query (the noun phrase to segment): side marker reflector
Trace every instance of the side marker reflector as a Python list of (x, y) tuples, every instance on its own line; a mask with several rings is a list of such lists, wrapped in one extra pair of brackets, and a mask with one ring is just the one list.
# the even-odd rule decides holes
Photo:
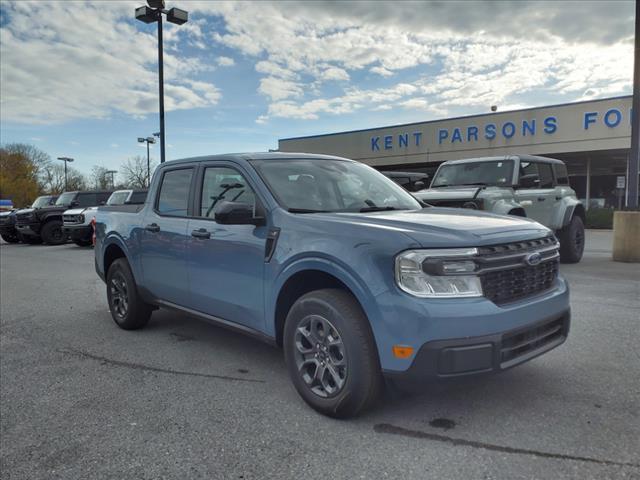
[(393, 353), (396, 358), (405, 359), (411, 357), (414, 351), (413, 347), (409, 346), (395, 345), (392, 349)]

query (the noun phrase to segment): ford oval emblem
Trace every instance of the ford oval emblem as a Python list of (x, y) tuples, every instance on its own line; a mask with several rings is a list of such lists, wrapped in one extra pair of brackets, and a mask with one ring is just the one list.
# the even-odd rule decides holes
[(536, 252), (529, 255), (525, 258), (525, 261), (528, 265), (533, 266), (537, 265), (542, 261), (542, 257), (540, 253)]

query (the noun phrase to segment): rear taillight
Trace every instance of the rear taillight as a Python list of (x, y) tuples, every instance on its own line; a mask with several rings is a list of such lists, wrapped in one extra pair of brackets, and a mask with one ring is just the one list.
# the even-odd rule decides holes
[(92, 228), (92, 245), (95, 246), (96, 240), (96, 231), (95, 224), (96, 226), (96, 221), (95, 217), (93, 217), (90, 223)]

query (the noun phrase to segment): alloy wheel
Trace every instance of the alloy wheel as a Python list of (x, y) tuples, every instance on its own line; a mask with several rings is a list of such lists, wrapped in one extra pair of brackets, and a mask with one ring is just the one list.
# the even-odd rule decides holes
[(338, 394), (345, 385), (347, 376), (347, 362), (345, 346), (337, 329), (324, 317), (317, 315), (310, 315), (302, 319), (297, 328), (294, 336), (295, 348), (295, 360), (298, 371), (303, 381), (312, 392), (323, 398), (329, 398)]

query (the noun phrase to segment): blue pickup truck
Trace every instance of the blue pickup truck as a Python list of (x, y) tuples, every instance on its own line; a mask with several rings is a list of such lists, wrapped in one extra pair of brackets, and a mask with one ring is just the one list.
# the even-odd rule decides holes
[(256, 337), (283, 348), (288, 370), (296, 390), (311, 407), (328, 416), (343, 417), (355, 416), (375, 400), (385, 378), (416, 381), (502, 371), (545, 353), (566, 341), (570, 322), (569, 291), (566, 281), (559, 275), (559, 245), (551, 230), (529, 219), (468, 210), (428, 207), (374, 169), (355, 161), (337, 157), (276, 152), (210, 156), (166, 162), (156, 170), (145, 205), (100, 207), (96, 215), (95, 267), (99, 276), (106, 282), (108, 303), (114, 320), (123, 329), (142, 328), (157, 307), (174, 309)]

